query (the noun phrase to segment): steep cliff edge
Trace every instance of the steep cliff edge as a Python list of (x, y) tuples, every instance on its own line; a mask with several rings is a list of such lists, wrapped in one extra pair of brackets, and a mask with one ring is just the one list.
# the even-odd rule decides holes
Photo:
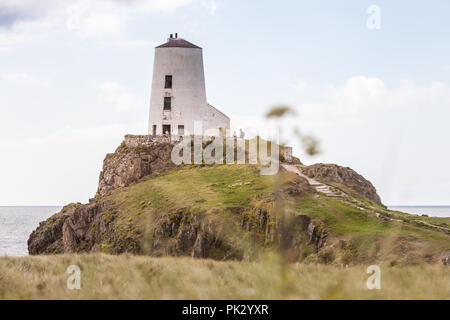
[[(356, 205), (348, 198), (336, 199), (319, 192), (309, 184), (307, 179), (281, 169), (275, 176), (261, 176), (257, 165), (187, 165), (175, 167), (170, 160), (171, 144), (162, 142), (151, 146), (128, 146), (125, 142), (112, 154), (106, 156), (99, 182), (98, 195), (87, 204), (70, 204), (41, 224), (30, 236), (28, 244), (30, 254), (44, 254), (102, 252), (114, 254), (129, 253), (157, 256), (186, 256), (224, 260), (253, 259), (266, 250), (280, 252), (290, 261), (301, 261), (342, 264), (382, 261), (393, 263), (413, 264), (424, 261), (431, 262), (447, 261), (450, 254), (450, 237), (448, 233), (418, 224), (407, 216), (403, 219), (386, 218), (385, 210), (372, 184), (352, 170), (334, 165), (297, 166), (308, 176), (313, 176), (318, 180), (353, 190), (360, 197)], [(369, 209), (359, 208), (364, 203)]]
[(321, 163), (303, 167), (302, 171), (308, 176), (324, 183), (339, 186), (343, 186), (352, 190), (358, 194), (378, 204), (382, 205), (381, 199), (377, 193), (375, 188), (372, 183), (356, 172), (348, 167), (344, 167), (334, 164), (323, 164)]
[(100, 174), (97, 194), (103, 196), (110, 191), (121, 187), (125, 187), (133, 183), (146, 176), (155, 175), (168, 169), (174, 167), (170, 157), (172, 146), (170, 143), (154, 143), (149, 146), (130, 147), (124, 142), (117, 148), (115, 152), (106, 156), (103, 163), (103, 169)]

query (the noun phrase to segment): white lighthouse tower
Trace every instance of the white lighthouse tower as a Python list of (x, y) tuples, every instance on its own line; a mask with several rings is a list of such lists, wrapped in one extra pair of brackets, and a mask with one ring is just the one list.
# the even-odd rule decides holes
[(171, 35), (167, 42), (155, 48), (155, 53), (151, 94), (149, 122), (149, 134), (153, 135), (166, 134), (183, 135), (187, 133), (194, 134), (194, 122), (201, 121), (203, 130), (212, 129), (226, 130), (230, 128), (230, 119), (220, 111), (207, 103), (202, 52), (201, 48), (175, 35)]

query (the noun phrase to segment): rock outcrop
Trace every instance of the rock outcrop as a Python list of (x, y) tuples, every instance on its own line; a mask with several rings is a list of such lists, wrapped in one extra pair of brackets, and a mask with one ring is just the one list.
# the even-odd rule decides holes
[(74, 253), (89, 252), (97, 252), (102, 251), (117, 254), (125, 252), (136, 253), (140, 252), (140, 244), (131, 232), (124, 233), (117, 229), (114, 221), (119, 213), (106, 203), (101, 201), (83, 205), (79, 204), (71, 204), (65, 207), (58, 213), (41, 224), (30, 236), (28, 242), (29, 253), (33, 255), (38, 254)]
[(100, 175), (98, 189), (97, 193), (102, 196), (108, 193), (109, 191), (135, 183), (145, 176), (155, 175), (168, 169), (174, 167), (171, 157), (171, 151), (173, 146), (169, 143), (160, 143), (156, 142), (148, 146), (129, 147), (124, 141), (113, 154), (108, 154), (104, 160), (103, 165), (103, 169)]
[(212, 216), (205, 213), (200, 210), (192, 208), (182, 208), (163, 214), (155, 223), (152, 229), (149, 254), (156, 256), (190, 256), (196, 258), (209, 258), (221, 260), (235, 259), (240, 260), (243, 256), (242, 250), (231, 243), (223, 232), (221, 223)]
[[(122, 143), (113, 154), (107, 155), (100, 178), (97, 196), (87, 204), (70, 204), (41, 224), (30, 236), (28, 242), (29, 254), (44, 254), (105, 252), (111, 254), (129, 253), (156, 256), (184, 256), (222, 260), (245, 260), (254, 258), (265, 249), (281, 252), (286, 261), (307, 261), (313, 263), (360, 263), (388, 256), (392, 263), (412, 264), (426, 256), (429, 261), (450, 264), (448, 250), (442, 253), (441, 246), (432, 252), (424, 245), (425, 241), (417, 235), (404, 239), (398, 238), (392, 242), (402, 246), (379, 250), (384, 241), (376, 242), (370, 252), (362, 245), (365, 230), (360, 221), (365, 220), (374, 224), (403, 223), (402, 220), (380, 219), (345, 203), (323, 197), (314, 192), (314, 185), (307, 176), (335, 187), (352, 191), (349, 195), (356, 194), (381, 204), (380, 199), (371, 183), (351, 169), (329, 164), (318, 164), (306, 167), (302, 165), (303, 175), (281, 169), (276, 177), (260, 176), (258, 166), (225, 166), (187, 165), (162, 175), (158, 175), (174, 166), (170, 159), (173, 144), (166, 141), (156, 141), (146, 139), (146, 145)], [(356, 230), (362, 235), (342, 234), (342, 230)], [(202, 194), (198, 195), (192, 189), (198, 187)], [(378, 235), (371, 234), (371, 239), (377, 239)]]
[(339, 166), (335, 164), (324, 164), (320, 163), (304, 167), (303, 172), (308, 176), (322, 182), (331, 184), (335, 183), (343, 185), (352, 190), (358, 194), (379, 204), (382, 204), (381, 199), (372, 183), (350, 168)]
[(143, 230), (138, 230), (123, 228), (116, 221), (120, 213), (107, 203), (98, 201), (87, 204), (72, 204), (65, 207), (60, 212), (41, 224), (30, 236), (28, 243), (30, 255), (42, 254), (105, 252), (115, 254), (125, 253), (144, 254), (155, 256), (190, 256), (196, 258), (209, 258), (221, 260), (240, 260), (248, 256), (248, 244), (241, 241), (244, 233), (251, 234), (257, 246), (281, 245), (293, 260), (298, 259), (304, 246), (312, 246), (316, 253), (324, 246), (328, 233), (319, 220), (313, 221), (309, 216), (292, 213), (283, 220), (276, 216), (272, 203), (263, 203), (258, 206), (229, 208), (232, 219), (240, 221), (241, 228), (230, 231), (232, 224), (215, 215), (209, 214), (197, 208), (182, 208), (163, 213), (155, 220), (147, 234), (143, 234)]
[[(243, 234), (251, 235), (254, 248), (281, 244), (294, 260), (298, 258), (303, 247), (311, 246), (318, 252), (323, 246), (326, 239), (326, 232), (320, 227), (320, 221), (315, 222), (306, 215), (299, 215), (293, 212), (282, 219), (278, 217), (274, 208), (274, 199), (286, 196), (297, 197), (306, 195), (312, 190), (306, 179), (294, 175), (286, 176), (281, 188), (269, 198), (258, 196), (247, 206), (230, 207), (218, 210), (213, 215), (200, 208), (188, 207), (160, 212), (149, 226), (135, 226), (130, 223), (119, 222), (120, 211), (108, 196), (113, 189), (130, 184), (151, 173), (160, 172), (169, 168), (158, 164), (170, 154), (170, 146), (161, 145), (155, 150), (132, 148), (121, 145), (114, 154), (107, 157), (100, 180), (99, 195), (88, 204), (70, 204), (39, 226), (30, 236), (28, 244), (30, 254), (43, 254), (105, 252), (115, 254), (126, 252), (156, 256), (189, 256), (197, 258), (230, 259), (243, 259), (249, 257), (249, 244)], [(151, 158), (155, 167), (149, 166), (149, 161), (142, 162), (143, 158)], [(238, 228), (232, 227), (236, 221), (240, 221)]]

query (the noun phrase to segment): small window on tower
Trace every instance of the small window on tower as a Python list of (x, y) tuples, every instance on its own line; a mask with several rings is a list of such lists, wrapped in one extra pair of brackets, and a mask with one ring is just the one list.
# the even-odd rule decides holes
[(153, 130), (152, 131), (153, 135), (156, 135), (157, 129), (157, 125), (153, 125)]
[(171, 97), (164, 97), (164, 110), (169, 110), (170, 112), (171, 108)]
[(184, 125), (178, 125), (178, 135), (184, 135)]
[(165, 78), (165, 88), (172, 88), (172, 75), (166, 75)]

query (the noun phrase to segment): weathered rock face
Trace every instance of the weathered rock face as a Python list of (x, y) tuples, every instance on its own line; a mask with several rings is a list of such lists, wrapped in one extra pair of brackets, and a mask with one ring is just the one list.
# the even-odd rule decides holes
[(122, 143), (113, 154), (108, 154), (104, 160), (102, 173), (100, 173), (98, 190), (97, 192), (101, 197), (110, 191), (120, 187), (126, 187), (144, 177), (157, 174), (175, 166), (171, 160), (171, 151), (173, 146), (169, 143), (155, 143), (149, 146), (128, 147), (126, 143)]
[(158, 220), (153, 227), (150, 248), (150, 254), (156, 256), (164, 256), (168, 255), (175, 256), (190, 256), (196, 258), (209, 258), (221, 260), (233, 259), (242, 260), (243, 253), (240, 249), (235, 247), (228, 241), (221, 228), (221, 224), (212, 216), (198, 210), (190, 208), (182, 208), (163, 214)]
[[(309, 193), (310, 187), (306, 179), (296, 176), (291, 176), (282, 184), (280, 191), (269, 197), (258, 198), (246, 206), (224, 208), (211, 213), (198, 208), (189, 207), (166, 211), (156, 212), (150, 226), (127, 223), (126, 227), (120, 219), (120, 211), (105, 197), (94, 199), (88, 204), (72, 204), (65, 207), (60, 212), (41, 224), (31, 235), (28, 242), (30, 254), (85, 253), (101, 251), (116, 254), (125, 252), (161, 256), (189, 256), (197, 258), (228, 259), (239, 260), (247, 258), (260, 248), (267, 246), (282, 246), (292, 260), (298, 259), (304, 246), (312, 246), (316, 252), (324, 245), (327, 236), (320, 227), (320, 222), (313, 221), (307, 215), (299, 215), (295, 212), (289, 213), (285, 221), (277, 216), (274, 203), (276, 198), (287, 196), (302, 196)], [(117, 157), (123, 154), (119, 151)]]
[[(43, 254), (104, 252), (115, 254), (125, 253), (144, 254), (155, 256), (190, 256), (196, 258), (208, 258), (220, 260), (240, 260), (248, 258), (252, 251), (265, 246), (281, 246), (291, 261), (298, 260), (305, 246), (311, 246), (316, 253), (324, 246), (327, 236), (326, 231), (318, 221), (313, 221), (309, 216), (292, 213), (284, 220), (277, 216), (271, 203), (263, 203), (258, 206), (228, 208), (225, 212), (214, 215), (195, 208), (182, 208), (161, 214), (153, 223), (149, 230), (124, 230), (116, 223), (120, 213), (106, 202), (96, 201), (89, 204), (72, 204), (67, 206), (60, 212), (41, 224), (31, 235), (28, 241), (30, 255)], [(232, 218), (224, 221), (220, 216), (228, 212)], [(244, 239), (243, 234), (248, 234), (252, 240)], [(236, 221), (240, 221), (236, 229), (233, 228)]]
[(70, 214), (69, 210), (72, 211), (72, 205), (65, 206), (61, 212), (56, 214), (45, 221), (41, 222), (38, 228), (34, 231), (33, 231), (28, 240), (28, 250), (30, 254), (49, 254), (64, 253), (63, 236), (62, 232), (64, 223)]
[(104, 202), (95, 202), (83, 205), (79, 204), (72, 204), (65, 207), (58, 213), (46, 221), (41, 223), (37, 229), (29, 236), (28, 245), (29, 254), (33, 255), (38, 254), (47, 254), (70, 253), (93, 252), (105, 251), (117, 254), (125, 252), (138, 253), (140, 249), (140, 245), (137, 240), (128, 233), (124, 234), (115, 228), (114, 220), (117, 218), (118, 212)]
[(303, 172), (310, 177), (325, 183), (337, 183), (342, 184), (359, 194), (379, 204), (382, 204), (380, 198), (371, 182), (367, 180), (362, 176), (350, 168), (346, 167), (342, 167), (334, 164), (320, 164), (322, 163), (309, 166), (303, 168)]

